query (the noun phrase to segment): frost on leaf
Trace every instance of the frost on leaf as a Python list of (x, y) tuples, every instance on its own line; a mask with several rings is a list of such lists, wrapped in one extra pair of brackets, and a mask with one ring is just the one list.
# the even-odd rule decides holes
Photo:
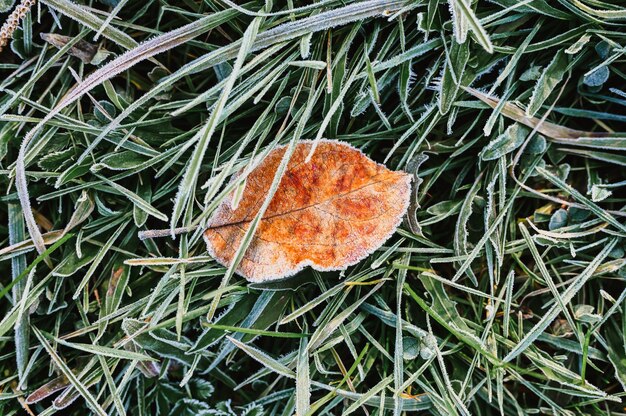
[[(321, 140), (309, 162), (304, 162), (314, 142), (304, 140), (298, 144), (289, 162), (278, 187), (236, 271), (251, 281), (262, 281), (283, 278), (292, 275), (308, 265), (319, 271), (340, 270), (357, 263), (383, 244), (395, 231), (407, 209), (410, 197), (411, 175), (388, 170), (385, 166), (374, 162), (358, 150), (342, 142)], [(262, 205), (286, 149), (281, 146), (268, 154), (249, 175), (239, 204), (233, 209), (233, 192), (225, 198), (209, 220), (204, 235), (210, 254), (223, 265), (230, 265), (245, 234)]]

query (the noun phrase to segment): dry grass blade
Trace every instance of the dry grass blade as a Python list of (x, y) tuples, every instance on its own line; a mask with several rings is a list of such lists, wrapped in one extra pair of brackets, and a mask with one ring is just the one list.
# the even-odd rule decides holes
[[(501, 114), (511, 119), (527, 126), (533, 129), (549, 138), (557, 140), (561, 140), (585, 138), (607, 138), (612, 136), (613, 134), (598, 132), (593, 132), (577, 130), (558, 125), (547, 121), (542, 122), (540, 118), (527, 116), (525, 111), (512, 102), (505, 102), (501, 109)], [(465, 91), (477, 98), (488, 105), (493, 109), (497, 108), (500, 102), (498, 98), (491, 96), (471, 87), (464, 87)]]

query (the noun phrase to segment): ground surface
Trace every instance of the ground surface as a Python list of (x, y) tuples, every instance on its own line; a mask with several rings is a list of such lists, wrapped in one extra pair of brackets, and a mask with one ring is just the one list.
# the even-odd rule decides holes
[[(621, 414), (626, 379), (625, 262), (625, 140), (617, 133), (626, 131), (625, 2), (592, 0), (368, 1), (252, 1), (238, 6), (221, 1), (94, 1), (42, 0), (27, 13), (0, 57), (0, 414), (64, 414), (192, 415), (395, 414), (417, 410), (427, 414)], [(280, 144), (320, 137), (348, 142), (378, 162), (417, 175), (409, 215), (392, 238), (368, 258), (340, 273), (305, 270), (286, 281), (251, 284), (208, 257), (201, 227), (228, 191), (229, 178), (255, 155)], [(174, 227), (192, 229), (175, 237), (139, 240), (138, 232)]]

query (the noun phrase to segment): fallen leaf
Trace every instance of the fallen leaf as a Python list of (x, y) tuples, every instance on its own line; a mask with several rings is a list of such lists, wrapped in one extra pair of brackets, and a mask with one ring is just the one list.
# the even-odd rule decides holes
[[(319, 271), (340, 270), (357, 263), (382, 245), (393, 233), (402, 220), (409, 204), (412, 176), (406, 173), (390, 171), (384, 165), (378, 164), (350, 145), (337, 141), (321, 140), (309, 162), (305, 161), (314, 142), (304, 140), (297, 145), (275, 194), (267, 209), (253, 238), (236, 270), (241, 275), (252, 281), (263, 281), (283, 278), (294, 274), (308, 265)], [(263, 203), (286, 148), (281, 146), (271, 152), (249, 175), (239, 204), (233, 209), (234, 192), (225, 198), (209, 220), (204, 236), (211, 256), (224, 265), (230, 265), (247, 229)]]
[[(100, 49), (98, 45), (92, 44), (84, 40), (80, 40), (70, 47), (67, 53), (80, 59), (83, 63), (97, 65), (103, 61), (110, 53), (104, 49)], [(74, 39), (72, 37), (51, 33), (41, 33), (40, 36), (43, 40), (60, 49)]]
[(26, 399), (26, 404), (34, 404), (69, 386), (70, 384), (69, 380), (64, 376), (60, 376), (56, 378), (43, 385), (29, 395)]

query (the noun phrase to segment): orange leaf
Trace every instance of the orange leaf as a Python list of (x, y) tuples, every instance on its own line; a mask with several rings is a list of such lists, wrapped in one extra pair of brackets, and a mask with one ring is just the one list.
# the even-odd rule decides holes
[[(305, 161), (313, 144), (310, 140), (301, 142), (296, 147), (278, 187), (236, 271), (251, 281), (263, 281), (283, 278), (294, 274), (309, 265), (319, 271), (340, 270), (357, 263), (382, 245), (395, 231), (408, 208), (412, 175), (392, 171), (370, 159), (358, 150), (342, 142), (321, 140), (309, 162)], [(262, 205), (286, 148), (281, 146), (271, 152), (249, 175), (239, 204), (233, 209), (234, 192), (225, 198), (209, 220), (204, 236), (211, 256), (224, 265), (230, 265), (247, 229)]]

